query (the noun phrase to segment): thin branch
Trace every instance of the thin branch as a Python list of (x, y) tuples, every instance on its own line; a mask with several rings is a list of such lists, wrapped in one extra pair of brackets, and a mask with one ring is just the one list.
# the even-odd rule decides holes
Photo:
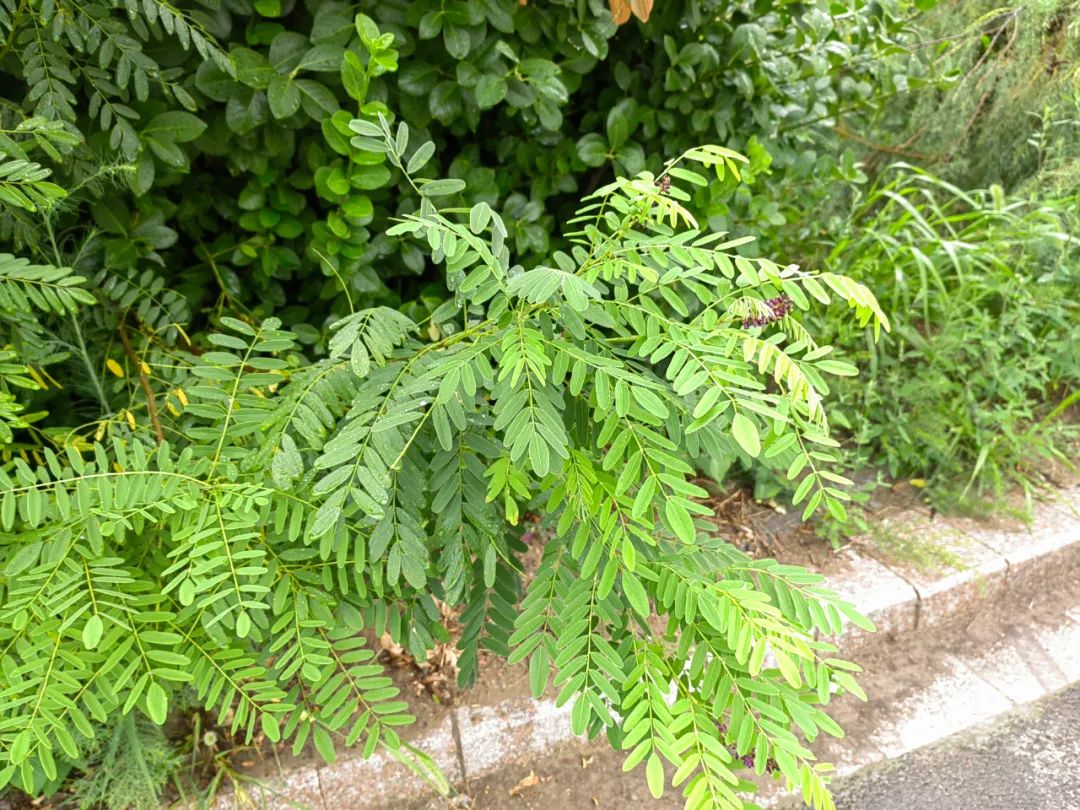
[[(833, 131), (843, 138), (853, 141), (874, 151), (920, 161), (930, 160), (931, 156), (899, 146), (893, 146), (873, 142), (847, 129), (842, 122), (832, 127)], [(912, 139), (907, 141), (910, 143)]]
[(142, 364), (134, 350), (128, 336), (124, 321), (120, 320), (118, 326), (118, 331), (125, 353), (137, 371), (139, 379), (147, 400), (149, 416), (154, 429), (157, 444), (161, 445), (165, 438), (160, 421), (155, 397), (148, 378), (144, 372)]
[(90, 359), (83, 335), (76, 315), (72, 314), (70, 318), (77, 342), (77, 353), (83, 362), (90, 380), (105, 413), (110, 412), (110, 405), (103, 385)]

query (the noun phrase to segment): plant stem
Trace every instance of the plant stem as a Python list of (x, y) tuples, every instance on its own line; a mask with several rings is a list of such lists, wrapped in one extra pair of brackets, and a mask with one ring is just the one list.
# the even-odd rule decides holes
[(157, 444), (161, 445), (164, 440), (163, 430), (160, 421), (154, 394), (148, 378), (143, 371), (141, 362), (134, 350), (128, 336), (124, 322), (121, 319), (118, 323), (118, 331), (125, 353), (136, 370), (147, 401), (149, 416), (154, 429)]
[(79, 353), (103, 409), (103, 414), (111, 413), (111, 409), (103, 386), (90, 360), (82, 333), (76, 316), (72, 313), (71, 321), (75, 334)]

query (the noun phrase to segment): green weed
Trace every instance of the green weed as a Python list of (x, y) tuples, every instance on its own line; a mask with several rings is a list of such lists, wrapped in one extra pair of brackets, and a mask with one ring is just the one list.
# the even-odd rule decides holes
[(872, 287), (897, 329), (875, 345), (860, 330), (837, 325), (832, 339), (847, 349), (869, 372), (857, 382), (842, 380), (836, 391), (844, 407), (834, 420), (850, 431), (849, 456), (855, 464), (881, 460), (894, 477), (925, 477), (933, 503), (957, 503), (971, 496), (1000, 496), (1009, 485), (1032, 486), (1037, 481), (1036, 466), (1042, 460), (1070, 461), (1060, 448), (1075, 429), (1053, 407), (1053, 397), (1069, 395), (1080, 381), (1080, 308), (1075, 295), (1080, 286), (1076, 239), (1069, 235), (1066, 214), (1070, 201), (1031, 201), (1006, 197), (999, 189), (965, 191), (912, 166), (897, 163), (857, 200), (844, 229), (821, 261), (828, 268), (842, 267)]

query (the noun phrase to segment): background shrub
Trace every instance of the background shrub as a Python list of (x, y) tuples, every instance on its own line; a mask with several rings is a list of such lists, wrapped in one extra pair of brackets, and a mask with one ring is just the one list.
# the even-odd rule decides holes
[[(393, 113), (437, 145), (427, 175), (466, 179), (469, 205), (482, 200), (507, 212), (510, 243), (525, 258), (543, 255), (580, 197), (618, 173), (632, 175), (658, 160), (707, 141), (720, 141), (751, 155), (750, 175), (781, 171), (806, 180), (827, 175), (835, 156), (816, 148), (838, 108), (874, 106), (883, 52), (900, 25), (896, 12), (876, 4), (872, 13), (832, 15), (814, 4), (658, 3), (648, 23), (617, 27), (601, 0), (520, 5), (512, 0), (476, 2), (380, 2), (360, 6), (382, 30), (382, 49), (365, 58), (347, 6), (334, 2), (197, 5), (183, 11), (154, 3), (117, 17), (105, 6), (25, 5), (0, 22), (11, 31), (3, 68), (26, 93), (4, 108), (10, 143), (49, 163), (60, 186), (75, 192), (56, 216), (62, 252), (79, 256), (80, 270), (151, 271), (185, 296), (194, 311), (219, 304), (253, 307), (262, 316), (300, 303), (285, 320), (310, 323), (314, 341), (335, 305), (343, 313), (342, 284), (358, 303), (399, 303), (442, 297), (445, 291), (418, 250), (369, 226), (410, 209), (402, 177), (376, 155), (350, 145), (349, 122), (358, 114)], [(780, 224), (782, 195), (731, 194), (739, 182), (734, 177), (700, 192), (696, 203), (714, 228), (729, 228), (739, 218)], [(3, 228), (20, 250), (56, 260), (34, 217), (5, 214)], [(96, 236), (88, 241), (85, 208), (88, 204)], [(114, 179), (119, 172), (129, 192), (118, 195)]]
[(875, 183), (857, 196), (847, 222), (836, 229), (820, 266), (841, 267), (872, 286), (897, 327), (878, 344), (862, 343), (860, 332), (825, 318), (817, 327), (868, 372), (857, 384), (839, 383), (834, 421), (851, 432), (853, 461), (884, 463), (893, 476), (925, 476), (935, 502), (944, 506), (966, 494), (1002, 495), (1009, 486), (1030, 484), (1041, 461), (1070, 462), (1065, 439), (1071, 429), (1052, 420), (1053, 408), (1080, 378), (1074, 347), (1080, 339), (1080, 307), (1072, 293), (1080, 282), (1076, 239), (1068, 234), (1063, 201), (1008, 199), (1000, 187), (966, 192), (910, 165), (898, 164), (883, 171)]

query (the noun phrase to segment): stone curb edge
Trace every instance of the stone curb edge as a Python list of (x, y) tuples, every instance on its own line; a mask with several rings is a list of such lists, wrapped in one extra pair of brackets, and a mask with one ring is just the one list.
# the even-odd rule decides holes
[[(852, 553), (850, 571), (826, 584), (853, 603), (877, 625), (877, 638), (899, 636), (968, 612), (1005, 592), (1046, 587), (1045, 582), (1080, 565), (1080, 488), (1061, 492), (1055, 502), (1037, 505), (1031, 525), (1019, 531), (985, 530), (973, 521), (933, 521), (907, 512), (891, 522), (905, 531), (922, 533), (963, 561), (965, 567), (936, 578), (867, 556)], [(429, 754), (454, 786), (467, 788), (469, 780), (483, 778), (510, 764), (539, 758), (547, 751), (572, 739), (569, 705), (557, 708), (553, 700), (514, 697), (489, 705), (458, 705), (436, 724), (409, 742)], [(366, 760), (347, 755), (332, 766), (307, 766), (285, 771), (280, 777), (245, 788), (247, 798), (232, 794), (220, 796), (215, 806), (221, 808), (250, 804), (272, 810), (301, 807), (360, 810), (390, 806), (399, 807), (432, 792), (429, 784), (393, 758), (381, 752)], [(845, 655), (855, 651), (876, 637), (850, 626), (839, 642)]]

